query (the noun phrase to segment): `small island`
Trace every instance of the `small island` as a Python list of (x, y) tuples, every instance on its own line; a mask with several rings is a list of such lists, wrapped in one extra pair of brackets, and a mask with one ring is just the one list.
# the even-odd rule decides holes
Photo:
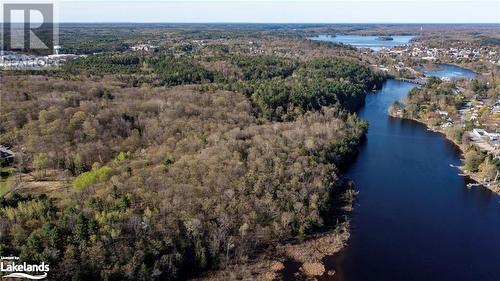
[(376, 40), (381, 41), (393, 41), (394, 39), (393, 37), (389, 36), (380, 36), (376, 38)]

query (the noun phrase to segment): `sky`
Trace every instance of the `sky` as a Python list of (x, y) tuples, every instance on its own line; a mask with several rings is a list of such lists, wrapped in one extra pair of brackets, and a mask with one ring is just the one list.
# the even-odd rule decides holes
[[(274, 0), (270, 1), (258, 0), (249, 1), (245, 0), (192, 0), (184, 1), (162, 0), (153, 1), (109, 0), (105, 1), (91, 0), (78, 1), (64, 0), (56, 0), (56, 19), (60, 22), (147, 22), (184, 23), (340, 23), (500, 23), (500, 0), (469, 0), (465, 1), (445, 0), (350, 0), (327, 0), (317, 1), (295, 0)], [(6, 2), (16, 2), (16, 0), (2, 0)], [(51, 2), (33, 0), (27, 2)]]

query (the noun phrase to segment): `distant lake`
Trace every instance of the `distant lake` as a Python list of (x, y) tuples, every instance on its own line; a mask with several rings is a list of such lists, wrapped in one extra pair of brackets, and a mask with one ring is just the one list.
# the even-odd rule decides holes
[(422, 72), (427, 76), (432, 76), (440, 78), (459, 79), (463, 78), (467, 79), (471, 79), (475, 78), (476, 74), (475, 72), (469, 69), (463, 68), (458, 66), (447, 64), (439, 64), (436, 69), (427, 69)]
[(380, 40), (379, 37), (381, 36), (371, 36), (349, 35), (338, 35), (334, 36), (328, 35), (319, 35), (319, 36), (308, 38), (314, 40), (332, 42), (345, 44), (353, 46), (359, 48), (369, 48), (375, 51), (377, 51), (384, 47), (390, 47), (407, 45), (411, 44), (410, 40), (416, 36), (411, 35), (395, 36), (389, 36), (394, 39), (389, 41)]

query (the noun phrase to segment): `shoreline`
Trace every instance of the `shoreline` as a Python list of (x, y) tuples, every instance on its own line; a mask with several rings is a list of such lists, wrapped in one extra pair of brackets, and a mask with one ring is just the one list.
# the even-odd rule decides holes
[(331, 256), (341, 251), (346, 246), (350, 236), (350, 229), (349, 220), (340, 224), (332, 230), (322, 233), (318, 233), (307, 238), (303, 241), (286, 243), (275, 247), (275, 254), (271, 255), (262, 255), (242, 264), (231, 264), (222, 269), (211, 271), (196, 277), (189, 278), (188, 280), (199, 281), (234, 280), (249, 280), (247, 276), (252, 276), (253, 280), (269, 281), (278, 280), (294, 280), (298, 278), (301, 280), (316, 280), (313, 278), (318, 278), (335, 275), (335, 270), (324, 263), (324, 258)]
[[(431, 126), (424, 121), (419, 119), (413, 118), (407, 118), (394, 114), (389, 113), (388, 115), (393, 118), (396, 118), (404, 120), (409, 120), (425, 125), (427, 129), (440, 134), (448, 141), (452, 143), (456, 147), (459, 149), (461, 156), (462, 156), (460, 160), (463, 162), (463, 157), (465, 149), (464, 145), (459, 143), (452, 139), (448, 137), (446, 133), (439, 128)], [(487, 189), (496, 194), (500, 195), (500, 186), (492, 186), (488, 183), (481, 179), (476, 173), (472, 173), (466, 170), (463, 163), (459, 166), (454, 166), (461, 172), (458, 175), (466, 177), (477, 183), (471, 187), (479, 186)], [(466, 187), (470, 188), (469, 186)]]
[(337, 222), (329, 227), (328, 223), (323, 227), (301, 238), (293, 238), (273, 246), (273, 254), (260, 254), (242, 263), (229, 264), (224, 268), (216, 269), (197, 276), (193, 276), (188, 280), (205, 281), (228, 280), (249, 280), (245, 277), (252, 276), (253, 280), (271, 281), (272, 280), (293, 280), (300, 278), (299, 280), (315, 280), (315, 278), (331, 277), (336, 274), (333, 267), (327, 265), (324, 261), (325, 258), (336, 254), (346, 247), (351, 234), (350, 215), (358, 192), (353, 184), (348, 179), (343, 177), (343, 182), (340, 186), (337, 195), (332, 194), (332, 200), (339, 200), (343, 203), (330, 210), (336, 213)]

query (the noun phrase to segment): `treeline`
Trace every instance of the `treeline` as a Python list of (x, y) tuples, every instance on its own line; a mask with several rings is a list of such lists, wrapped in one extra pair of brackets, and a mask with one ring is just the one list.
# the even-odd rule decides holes
[[(248, 96), (266, 118), (274, 120), (290, 120), (308, 110), (317, 110), (324, 106), (337, 104), (350, 110), (355, 110), (363, 103), (366, 93), (380, 86), (385, 78), (383, 74), (374, 72), (367, 67), (352, 59), (328, 58), (317, 58), (305, 62), (274, 56), (260, 56), (238, 55), (210, 57), (199, 59), (189, 56), (172, 56), (168, 55), (146, 56), (140, 56), (136, 54), (109, 54), (72, 61), (65, 66), (65, 70), (73, 73), (78, 70), (95, 74), (118, 73), (141, 74), (143, 78), (137, 78), (137, 74), (130, 78), (133, 86), (138, 86), (141, 81), (147, 84), (152, 83), (159, 86), (168, 86), (192, 84), (203, 84), (206, 89), (222, 89), (240, 92)], [(142, 66), (142, 72), (138, 71)]]
[(279, 120), (286, 119), (282, 116), (293, 116), (297, 110), (316, 110), (324, 106), (328, 106), (336, 104), (353, 111), (359, 107), (364, 101), (366, 93), (378, 87), (382, 84), (384, 77), (380, 74), (374, 73), (368, 68), (352, 61), (335, 58), (322, 58), (312, 60), (297, 67), (292, 76), (282, 80), (273, 80), (266, 83), (259, 83), (252, 94), (252, 98), (266, 117)]
[(28, 262), (50, 262), (52, 278), (59, 280), (173, 280), (254, 257), (261, 249), (274, 246), (286, 239), (301, 237), (322, 226), (332, 191), (344, 186), (338, 169), (353, 157), (368, 125), (346, 110), (360, 106), (367, 92), (381, 84), (383, 77), (354, 59), (322, 58), (306, 61), (270, 56), (175, 57), (166, 55), (106, 54), (73, 61), (52, 76), (2, 76), (2, 109), (0, 116), (0, 142), (16, 151), (14, 166), (18, 173), (33, 176), (38, 180), (71, 179), (69, 193), (52, 196), (19, 195), (13, 191), (0, 200), (0, 254), (15, 255)]
[(130, 74), (140, 72), (141, 60), (139, 56), (127, 54), (115, 54), (113, 55), (105, 54), (96, 55), (80, 58), (76, 60), (69, 60), (63, 64), (63, 73), (79, 74), (83, 72), (94, 75), (111, 74)]

